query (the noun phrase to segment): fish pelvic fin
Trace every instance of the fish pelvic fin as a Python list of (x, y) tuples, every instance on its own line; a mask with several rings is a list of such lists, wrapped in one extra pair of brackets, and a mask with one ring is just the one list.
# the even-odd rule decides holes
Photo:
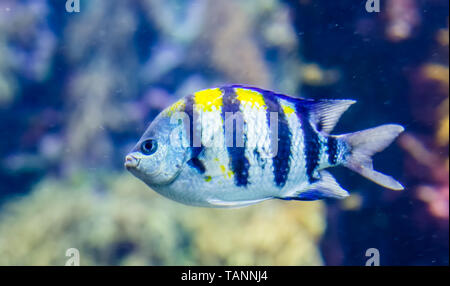
[(278, 197), (279, 199), (288, 200), (296, 200), (309, 201), (318, 200), (326, 198), (333, 198), (342, 199), (348, 197), (349, 195), (348, 191), (344, 189), (338, 184), (333, 176), (328, 172), (324, 170), (319, 172), (320, 178), (315, 182), (311, 184), (305, 189), (299, 190), (295, 190), (282, 197)]
[(394, 190), (403, 190), (404, 188), (400, 183), (391, 177), (374, 170), (371, 157), (376, 153), (381, 151), (391, 144), (391, 143), (404, 129), (402, 126), (394, 124), (386, 124), (373, 128), (353, 133), (337, 136), (348, 144), (350, 148), (349, 154), (344, 160), (343, 165), (372, 181), (386, 188)]

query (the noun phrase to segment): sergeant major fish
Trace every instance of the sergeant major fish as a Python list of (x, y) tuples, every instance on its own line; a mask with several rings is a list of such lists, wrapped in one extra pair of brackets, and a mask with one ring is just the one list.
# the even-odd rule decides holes
[(326, 168), (342, 165), (389, 189), (402, 190), (403, 186), (392, 178), (373, 169), (371, 156), (387, 147), (404, 129), (401, 125), (389, 124), (353, 133), (334, 135), (330, 133), (340, 117), (355, 100), (315, 100), (292, 97), (253, 87), (233, 85), (204, 90), (188, 95), (163, 111), (155, 118), (131, 152), (126, 156), (125, 165), (128, 170), (157, 192), (173, 200), (190, 205), (210, 207), (234, 207), (250, 205), (269, 199), (300, 200), (316, 200), (326, 198), (345, 198), (350, 194), (340, 186)]

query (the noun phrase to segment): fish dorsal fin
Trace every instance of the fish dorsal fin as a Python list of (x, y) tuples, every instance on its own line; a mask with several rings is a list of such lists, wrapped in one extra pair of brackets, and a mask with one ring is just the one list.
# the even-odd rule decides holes
[(316, 200), (326, 198), (335, 198), (342, 199), (350, 195), (349, 193), (338, 184), (333, 176), (328, 172), (324, 170), (319, 172), (321, 178), (315, 182), (311, 184), (305, 189), (298, 190), (286, 195), (285, 197), (281, 197), (281, 199), (290, 200)]
[(351, 100), (319, 100), (310, 103), (309, 108), (311, 121), (315, 126), (317, 131), (321, 132), (325, 134), (329, 134), (333, 129), (337, 122), (341, 116), (350, 106), (357, 101)]

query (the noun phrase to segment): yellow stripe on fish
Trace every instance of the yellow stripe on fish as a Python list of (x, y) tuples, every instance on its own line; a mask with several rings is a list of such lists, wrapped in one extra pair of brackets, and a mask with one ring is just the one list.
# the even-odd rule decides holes
[(223, 93), (219, 88), (216, 88), (212, 89), (208, 89), (204, 90), (194, 93), (194, 102), (196, 106), (197, 109), (202, 111), (204, 112), (208, 112), (220, 110), (223, 104), (222, 100), (223, 94)]
[(282, 102), (281, 106), (283, 111), (286, 116), (286, 117), (290, 117), (291, 115), (295, 113), (295, 109), (289, 105), (283, 104)]
[(246, 105), (250, 104), (251, 108), (262, 109), (264, 110), (268, 108), (267, 107), (264, 100), (263, 95), (257, 91), (252, 90), (243, 88), (235, 88), (235, 92), (237, 96), (236, 98), (240, 101), (242, 105)]
[(199, 116), (197, 124), (200, 124), (201, 136), (201, 142), (203, 146), (224, 146), (223, 122), (221, 112), (223, 105), (223, 91), (219, 88), (213, 88), (200, 91), (193, 94), (192, 99), (193, 108)]
[(183, 111), (185, 107), (185, 100), (184, 98), (179, 100), (170, 106), (165, 110), (165, 115), (170, 116), (172, 116), (174, 113)]

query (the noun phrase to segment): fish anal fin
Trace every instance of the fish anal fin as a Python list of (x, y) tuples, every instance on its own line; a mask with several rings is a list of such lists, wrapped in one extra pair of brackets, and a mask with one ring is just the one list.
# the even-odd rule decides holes
[(311, 184), (305, 189), (300, 190), (292, 192), (284, 197), (280, 197), (280, 199), (287, 200), (300, 200), (309, 201), (322, 199), (327, 198), (335, 198), (342, 199), (350, 195), (349, 193), (338, 184), (334, 178), (329, 172), (323, 170), (319, 172), (320, 176), (319, 180)]

